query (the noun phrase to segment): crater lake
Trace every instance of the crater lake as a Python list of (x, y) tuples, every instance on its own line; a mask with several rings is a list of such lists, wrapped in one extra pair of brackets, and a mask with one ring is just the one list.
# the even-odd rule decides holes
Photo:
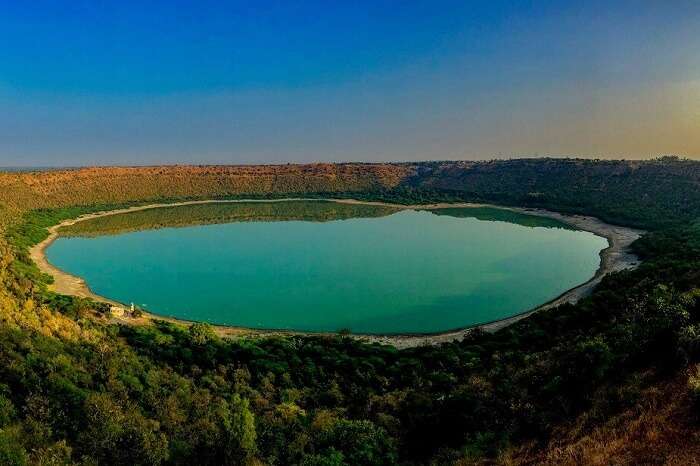
[(591, 279), (600, 265), (600, 251), (609, 245), (606, 239), (547, 218), (488, 207), (419, 210), (380, 205), (350, 204), (327, 201), (213, 203), (164, 207), (94, 218), (60, 229), (60, 237), (45, 251), (50, 264), (83, 279), (94, 293), (125, 304), (133, 303), (151, 313), (181, 319), (252, 328), (385, 334), (436, 333), (502, 319), (530, 310)]

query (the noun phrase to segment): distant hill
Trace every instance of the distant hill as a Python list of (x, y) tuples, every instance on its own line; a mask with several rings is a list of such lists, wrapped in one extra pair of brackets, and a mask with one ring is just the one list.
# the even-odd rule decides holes
[(278, 197), (309, 194), (323, 196), (378, 196), (397, 202), (412, 202), (451, 198), (455, 200), (482, 201), (513, 205), (547, 207), (570, 212), (586, 212), (609, 220), (636, 226), (652, 226), (700, 218), (700, 162), (667, 158), (648, 161), (607, 161), (575, 159), (526, 159), (480, 162), (438, 162), (379, 164), (321, 164), (299, 165), (120, 167), (85, 168), (44, 172), (0, 173), (0, 204), (13, 211), (69, 205), (85, 205), (163, 200), (240, 197)]
[(549, 207), (567, 211), (593, 214), (609, 220), (640, 226), (647, 226), (693, 219), (700, 216), (700, 162), (668, 158), (646, 161), (613, 161), (570, 159), (527, 159), (485, 162), (462, 162), (426, 163), (417, 165), (415, 175), (405, 183), (417, 190), (451, 193), (462, 198), (517, 205)]

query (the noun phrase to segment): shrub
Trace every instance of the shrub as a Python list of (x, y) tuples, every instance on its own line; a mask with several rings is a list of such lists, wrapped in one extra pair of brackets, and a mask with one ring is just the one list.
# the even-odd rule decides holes
[(688, 381), (687, 384), (690, 396), (693, 401), (698, 409), (700, 411), (700, 364), (696, 364), (689, 369)]

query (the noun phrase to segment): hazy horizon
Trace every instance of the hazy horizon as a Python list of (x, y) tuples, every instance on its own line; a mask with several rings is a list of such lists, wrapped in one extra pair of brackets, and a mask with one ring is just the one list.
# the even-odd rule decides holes
[(0, 21), (0, 167), (54, 167), (201, 164), (244, 165), (325, 162), (372, 162), (550, 157), (622, 159), (643, 159), (666, 155), (700, 159), (700, 3), (693, 0), (592, 2), (449, 1), (437, 2), (358, 2), (352, 5), (329, 5), (324, 2), (265, 2), (252, 7), (242, 2), (103, 2), (44, 0), (27, 4), (18, 1), (5, 6)]
[(270, 165), (274, 166), (295, 165), (334, 164), (407, 164), (439, 162), (475, 162), (484, 163), (494, 161), (508, 161), (534, 159), (577, 160), (599, 160), (612, 162), (617, 161), (649, 161), (666, 157), (676, 157), (680, 160), (695, 161), (700, 162), (698, 158), (676, 156), (675, 154), (659, 154), (661, 155), (641, 158), (601, 158), (581, 156), (517, 156), (500, 158), (484, 159), (477, 158), (471, 159), (442, 159), (420, 160), (400, 160), (378, 161), (357, 160), (347, 161), (317, 161), (295, 162), (274, 162), (232, 163), (180, 162), (149, 164), (151, 163), (137, 164), (92, 164), (88, 163), (80, 165), (16, 165), (0, 166), (0, 171), (32, 171), (55, 170), (67, 170), (87, 168), (137, 168), (160, 167), (193, 166), (247, 166)]

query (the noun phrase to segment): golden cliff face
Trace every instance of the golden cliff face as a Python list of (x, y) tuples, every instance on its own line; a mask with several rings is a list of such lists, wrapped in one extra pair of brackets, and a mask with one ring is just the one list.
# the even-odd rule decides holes
[(167, 198), (190, 198), (221, 197), (242, 194), (285, 194), (351, 192), (394, 188), (414, 172), (410, 165), (375, 164), (311, 164), (303, 165), (213, 166), (113, 167), (100, 167), (27, 173), (0, 173), (0, 203), (6, 211), (13, 212), (23, 211), (35, 208), (137, 201)]

